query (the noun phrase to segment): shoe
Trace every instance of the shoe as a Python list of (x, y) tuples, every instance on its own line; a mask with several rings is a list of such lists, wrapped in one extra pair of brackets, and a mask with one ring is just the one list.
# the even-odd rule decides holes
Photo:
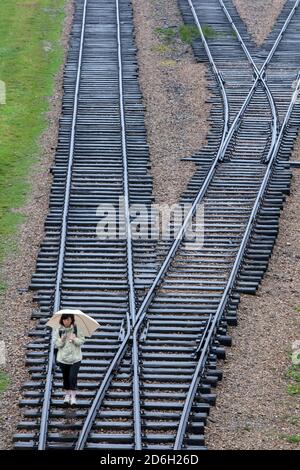
[(72, 406), (75, 406), (77, 403), (75, 393), (71, 393), (70, 401), (70, 405)]
[(70, 404), (71, 396), (67, 393), (64, 398), (64, 405), (68, 405)]

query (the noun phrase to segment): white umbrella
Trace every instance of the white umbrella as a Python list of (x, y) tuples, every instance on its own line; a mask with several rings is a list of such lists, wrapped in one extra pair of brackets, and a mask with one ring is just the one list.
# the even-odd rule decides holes
[(46, 325), (53, 328), (57, 328), (61, 327), (60, 322), (61, 315), (66, 314), (70, 314), (74, 315), (76, 324), (78, 328), (84, 336), (90, 337), (100, 326), (98, 322), (88, 315), (79, 310), (73, 309), (62, 309), (55, 313), (48, 321)]

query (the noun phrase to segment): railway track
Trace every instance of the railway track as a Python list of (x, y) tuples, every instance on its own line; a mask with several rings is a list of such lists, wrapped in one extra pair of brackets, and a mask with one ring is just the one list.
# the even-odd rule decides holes
[[(276, 236), (280, 209), (289, 187), (291, 174), (287, 162), (299, 123), (299, 107), (291, 97), (291, 86), (300, 68), (300, 59), (294, 52), (296, 37), (293, 29), (299, 20), (298, 2), (289, 2), (277, 23), (278, 34), (265, 57), (257, 57), (243, 39), (231, 16), (233, 9), (231, 2), (180, 1), (185, 22), (196, 21), (205, 47), (195, 44), (195, 54), (210, 62), (218, 113), (222, 108), (223, 126), (218, 115), (206, 148), (192, 158), (199, 167), (181, 198), (181, 203), (194, 203), (175, 241), (160, 242), (157, 251), (153, 241), (131, 242), (129, 205), (138, 202), (150, 207), (152, 200), (152, 185), (147, 169), (148, 157), (133, 42), (131, 9), (127, 1), (78, 0), (68, 63), (65, 74), (65, 93), (59, 144), (53, 170), (54, 180), (44, 243), (40, 252), (32, 287), (38, 290), (40, 321), (32, 335), (39, 340), (29, 345), (28, 360), (33, 380), (25, 384), (24, 398), (19, 402), (25, 409), (19, 433), (15, 435), (15, 448), (53, 448), (204, 449), (204, 425), (216, 395), (212, 390), (222, 375), (216, 360), (225, 356), (224, 345), (231, 344), (226, 330), (228, 324), (235, 324), (240, 292), (254, 293), (266, 268)], [(81, 308), (99, 321), (103, 328), (86, 343), (79, 379), (79, 408), (66, 412), (62, 405), (61, 375), (51, 362), (52, 354), (49, 350), (49, 334), (44, 325), (53, 310), (65, 307)], [(122, 226), (126, 236), (121, 241), (99, 240), (95, 234), (99, 219), (96, 210), (102, 203), (117, 204), (119, 196), (125, 196), (125, 221)], [(204, 205), (205, 235), (191, 244), (182, 236), (200, 202)], [(284, 93), (279, 96), (279, 72), (283, 55), (288, 72), (282, 82)], [(199, 17), (217, 33), (206, 39)], [(195, 231), (201, 235), (203, 228), (201, 222)]]
[[(63, 112), (55, 163), (52, 169), (53, 181), (50, 203), (50, 212), (45, 224), (46, 235), (38, 257), (36, 274), (32, 278), (32, 288), (37, 290), (36, 298), (40, 306), (39, 312), (34, 317), (40, 321), (30, 335), (38, 340), (28, 345), (27, 361), (33, 380), (26, 384), (21, 406), (25, 407), (25, 418), (39, 418), (44, 403), (43, 430), (39, 432), (39, 448), (56, 446), (57, 436), (53, 430), (61, 429), (50, 419), (65, 415), (65, 411), (61, 405), (61, 374), (51, 363), (52, 354), (49, 350), (49, 331), (45, 327), (45, 323), (52, 311), (59, 308), (79, 306), (99, 321), (102, 327), (84, 347), (84, 360), (81, 371), (79, 388), (87, 391), (82, 394), (79, 390), (79, 407), (88, 408), (88, 400), (95, 392), (118, 346), (128, 311), (133, 314), (132, 298), (148, 286), (156, 271), (154, 242), (146, 240), (135, 247), (128, 244), (126, 206), (123, 215), (119, 214), (119, 198), (124, 196), (124, 206), (131, 204), (143, 204), (150, 207), (152, 200), (152, 182), (148, 172), (148, 151), (143, 116), (143, 107), (137, 80), (137, 66), (133, 41), (131, 12), (128, 2), (77, 1), (69, 55), (65, 70)], [(119, 240), (100, 240), (97, 234), (102, 215), (96, 210), (104, 204), (113, 205), (117, 210), (119, 232), (124, 232)], [(18, 447), (36, 446), (36, 442), (26, 438), (25, 432)], [(44, 397), (43, 387), (47, 371), (50, 385)], [(26, 421), (19, 426), (30, 429), (31, 423)], [(127, 275), (131, 271), (136, 292), (132, 292), (133, 280)], [(68, 425), (61, 421), (62, 428)]]

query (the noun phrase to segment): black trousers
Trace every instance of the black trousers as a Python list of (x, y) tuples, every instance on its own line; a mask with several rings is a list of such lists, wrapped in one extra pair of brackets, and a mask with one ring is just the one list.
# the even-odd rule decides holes
[(63, 376), (63, 388), (67, 390), (75, 390), (77, 387), (77, 378), (81, 362), (82, 361), (80, 361), (73, 364), (70, 364), (58, 363), (59, 367), (60, 366)]

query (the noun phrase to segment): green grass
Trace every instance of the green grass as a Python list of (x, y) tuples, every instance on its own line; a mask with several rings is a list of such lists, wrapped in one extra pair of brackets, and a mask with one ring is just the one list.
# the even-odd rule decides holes
[(286, 436), (281, 436), (285, 439), (290, 443), (300, 443), (300, 435), (284, 435)]
[[(289, 366), (287, 372), (283, 375), (287, 382), (287, 386), (286, 391), (292, 398), (290, 400), (295, 403), (295, 410), (297, 401), (294, 401), (299, 399), (298, 397), (300, 394), (300, 365), (294, 363)], [(282, 416), (282, 421), (286, 421), (293, 426), (292, 432), (295, 430), (297, 433), (299, 431), (300, 423), (300, 418), (297, 416), (286, 415)], [(279, 437), (286, 440), (290, 443), (300, 444), (300, 434), (289, 434), (291, 435), (284, 434), (280, 434)], [(289, 354), (290, 361), (292, 358), (292, 354)]]
[(17, 209), (23, 205), (30, 187), (27, 181), (30, 167), (37, 161), (39, 153), (38, 139), (46, 125), (45, 113), (48, 108), (47, 97), (51, 96), (53, 89), (54, 79), (62, 60), (62, 51), (59, 41), (61, 34), (64, 15), (65, 0), (2, 0), (0, 7), (0, 80), (6, 83), (6, 104), (0, 104), (0, 262), (8, 251), (14, 250), (16, 245), (12, 241), (12, 237), (16, 232), (17, 226), (25, 219)]
[(0, 281), (0, 295), (4, 293), (6, 289), (6, 285), (5, 281), (1, 280), (3, 281)]
[(2, 371), (0, 371), (0, 393), (5, 391), (9, 385), (10, 382), (8, 377), (6, 373)]
[(185, 25), (181, 25), (179, 29), (179, 36), (182, 42), (189, 44), (193, 44), (191, 43), (200, 36), (200, 34), (198, 28), (195, 26)]
[[(179, 28), (175, 27), (168, 27), (160, 28), (162, 27), (155, 28), (155, 33), (159, 35), (159, 39), (170, 45), (175, 39), (179, 38), (182, 42), (192, 44), (193, 40), (197, 39), (200, 35), (198, 28), (194, 25), (189, 25), (183, 24)], [(203, 25), (202, 30), (204, 35), (207, 39), (211, 38), (215, 38), (219, 36), (223, 36), (223, 34), (216, 31), (212, 26), (208, 25)]]
[(290, 396), (291, 395), (300, 395), (300, 384), (289, 384), (287, 390)]
[(197, 27), (188, 25), (182, 25), (179, 27), (166, 27), (162, 28), (160, 27), (155, 29), (155, 33), (158, 34), (160, 40), (169, 45), (173, 43), (176, 40), (180, 39), (183, 43), (192, 44), (193, 40), (197, 39), (200, 35)]
[[(182, 42), (186, 44), (192, 44), (193, 41), (200, 37), (199, 29), (194, 25), (190, 25), (184, 24), (179, 27), (176, 26), (172, 27), (161, 27), (155, 28), (155, 32), (158, 36), (160, 40), (169, 46), (174, 45), (176, 40), (180, 40)], [(212, 26), (204, 24), (202, 28), (203, 33), (206, 39), (212, 38), (216, 38), (220, 36), (224, 36), (224, 34), (215, 30)]]
[(288, 378), (293, 380), (298, 383), (300, 383), (300, 366), (298, 365), (293, 365), (288, 368), (287, 376)]
[(177, 64), (178, 63), (174, 60), (170, 59), (166, 59), (162, 61), (161, 60), (160, 65), (163, 67), (169, 68), (171, 67), (175, 67)]
[(153, 51), (158, 53), (163, 54), (171, 52), (171, 49), (169, 45), (163, 44), (155, 44), (152, 48)]
[(159, 27), (155, 29), (155, 32), (159, 35), (160, 39), (168, 43), (171, 43), (175, 38), (177, 34), (176, 28), (169, 27), (163, 28)]
[(203, 25), (202, 28), (203, 33), (206, 39), (215, 38), (219, 36), (220, 35), (212, 26), (208, 25)]
[(286, 378), (288, 379), (290, 383), (288, 384), (287, 389), (288, 394), (293, 396), (296, 395), (300, 395), (300, 365), (296, 364), (292, 364), (289, 368), (286, 374)]

